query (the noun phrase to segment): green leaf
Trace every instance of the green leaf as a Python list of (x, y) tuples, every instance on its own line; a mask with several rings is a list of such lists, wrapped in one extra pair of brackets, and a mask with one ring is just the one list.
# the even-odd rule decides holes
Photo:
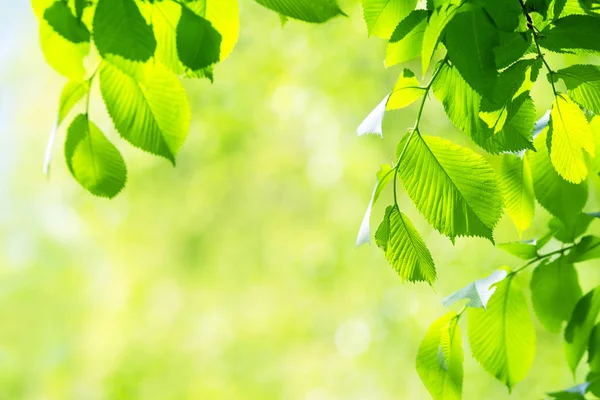
[(529, 260), (538, 257), (537, 249), (538, 251), (536, 240), (525, 240), (516, 242), (502, 243), (498, 244), (498, 247), (513, 255), (525, 260)]
[(479, 93), (483, 95), (491, 95), (496, 84), (497, 73), (493, 48), (499, 44), (499, 33), (482, 9), (476, 8), (469, 11), (457, 14), (447, 26), (445, 32), (445, 42), (449, 58), (468, 84)]
[(110, 54), (119, 56), (132, 61), (148, 61), (154, 54), (157, 44), (152, 27), (146, 22), (134, 0), (99, 0), (95, 12), (93, 22), (93, 29), (94, 41), (102, 57)]
[(220, 53), (221, 35), (213, 28), (211, 23), (183, 6), (181, 10), (181, 16), (177, 28), (176, 41), (179, 58), (184, 66), (193, 70), (197, 70), (205, 68), (219, 61)]
[(256, 0), (256, 2), (267, 8), (289, 17), (312, 23), (322, 23), (330, 19), (339, 15), (345, 15), (338, 5), (336, 0)]
[(552, 218), (549, 222), (549, 226), (553, 231), (556, 238), (564, 243), (573, 243), (577, 238), (585, 233), (594, 218), (598, 218), (597, 214), (580, 213), (575, 217), (563, 222), (556, 218)]
[[(502, 200), (495, 173), (489, 164), (480, 156), (469, 149), (461, 147), (449, 141), (435, 137), (423, 137), (419, 134), (415, 134), (409, 143), (403, 159), (398, 168), (398, 173), (408, 194), (420, 211), (434, 228), (454, 241), (457, 236), (479, 236), (493, 240), (492, 232), (502, 212)], [(398, 148), (404, 147), (408, 134), (399, 144)]]
[(428, 330), (424, 339), (419, 348), (416, 363), (419, 376), (434, 400), (461, 400), (463, 380), (463, 362), (464, 358), (460, 331), (456, 314), (452, 312), (435, 321)]
[(432, 57), (444, 31), (459, 9), (459, 5), (456, 4), (454, 0), (449, 2), (434, 10), (425, 29), (423, 38), (421, 56), (423, 75), (427, 71)]
[(600, 67), (596, 65), (573, 65), (569, 67), (558, 71), (554, 74), (559, 78), (563, 80), (568, 89), (569, 97), (578, 103), (596, 114), (600, 114)]
[(495, 25), (501, 30), (508, 32), (512, 32), (518, 28), (521, 22), (525, 17), (519, 2), (511, 0), (482, 0), (483, 7), (487, 14), (490, 15)]
[(520, 60), (526, 53), (532, 44), (532, 36), (530, 32), (516, 32), (510, 33), (500, 32), (499, 37), (499, 43), (493, 50), (497, 69), (498, 68), (505, 68)]
[(221, 61), (227, 58), (233, 50), (238, 40), (240, 23), (239, 18), (239, 8), (237, 0), (206, 0), (206, 10), (204, 16), (221, 35), (220, 56)]
[(90, 42), (85, 42), (77, 44), (69, 41), (59, 34), (48, 24), (46, 20), (41, 20), (39, 28), (39, 40), (42, 51), (47, 62), (56, 72), (69, 79), (75, 81), (80, 81), (84, 79), (86, 72), (84, 65), (84, 59), (88, 54), (90, 47)]
[(436, 278), (436, 273), (434, 263), (430, 253), (423, 240), (410, 221), (404, 214), (400, 212), (396, 206), (389, 206), (386, 210), (385, 216), (376, 233), (375, 237), (377, 245), (383, 249), (387, 259), (405, 282), (407, 280), (412, 282), (421, 281), (425, 281), (432, 285)]
[(189, 130), (191, 115), (186, 93), (178, 78), (160, 64), (138, 64), (116, 59), (103, 62), (100, 71), (100, 85), (102, 96), (116, 128), (122, 136), (132, 144), (150, 153), (164, 157), (174, 163), (176, 154), (181, 147)]
[(597, 38), (597, 34), (600, 30), (600, 18), (586, 15), (572, 15), (553, 21), (552, 25), (542, 30), (543, 39), (539, 41), (540, 46), (555, 52), (600, 52), (600, 42)]
[(555, 100), (552, 108), (549, 135), (548, 139), (549, 143), (551, 161), (558, 173), (565, 179), (570, 182), (577, 184), (581, 182), (587, 177), (588, 171), (584, 151), (594, 157), (595, 149), (595, 144), (591, 129), (585, 115), (576, 103), (564, 95), (559, 95)]
[[(418, 9), (413, 11), (397, 25), (392, 35), (389, 40), (390, 43), (395, 43), (400, 41), (404, 39), (420, 25), (426, 20), (429, 14), (427, 10), (422, 10)], [(419, 43), (419, 49), (421, 47)]]
[(68, 168), (74, 177), (83, 187), (96, 196), (112, 198), (118, 194), (124, 186), (126, 181), (126, 168), (122, 156), (113, 144), (109, 142), (97, 126), (87, 119), (86, 115), (80, 113), (74, 120), (69, 127), (65, 144), (65, 156)]
[(533, 126), (536, 119), (535, 108), (527, 93), (522, 94), (510, 104), (505, 124), (502, 130), (495, 135), (479, 117), (481, 96), (468, 85), (455, 68), (447, 64), (443, 64), (433, 85), (434, 94), (443, 104), (447, 115), (457, 128), (464, 132), (476, 143), (487, 151), (493, 154), (498, 154), (502, 152), (516, 152), (533, 147), (531, 141)]
[(553, 333), (559, 333), (562, 328), (563, 322), (567, 322), (570, 318), (576, 304), (583, 294), (579, 282), (577, 272), (571, 263), (568, 263), (565, 257), (560, 257), (551, 262), (544, 261), (534, 270), (531, 282), (532, 301), (534, 310), (539, 320), (546, 329)]
[(74, 8), (75, 10), (75, 15), (78, 21), (82, 20), (83, 13), (86, 6), (86, 0), (75, 0)]
[(377, 178), (375, 186), (373, 190), (371, 198), (361, 224), (355, 245), (358, 247), (365, 243), (370, 242), (370, 222), (373, 204), (375, 204), (381, 193), (394, 176), (392, 167), (388, 165), (382, 165), (377, 173)]
[(590, 337), (588, 348), (588, 362), (591, 372), (600, 372), (600, 323), (595, 325), (591, 332)]
[(500, 132), (508, 121), (512, 103), (517, 95), (529, 91), (531, 82), (528, 79), (528, 74), (536, 60), (530, 59), (528, 60), (521, 60), (509, 67), (500, 74), (496, 84), (490, 96), (482, 98), (480, 109), (479, 116), (486, 124), (491, 129), (493, 134)]
[(425, 89), (421, 87), (419, 82), (414, 73), (410, 70), (405, 68), (401, 74), (390, 95), (387, 102), (386, 109), (391, 110), (400, 109), (408, 106), (418, 99), (424, 96), (425, 92)]
[(507, 274), (507, 270), (499, 270), (492, 272), (489, 276), (475, 281), (446, 297), (442, 301), (442, 305), (448, 307), (463, 299), (468, 299), (467, 307), (478, 308), (486, 308), (489, 301), (496, 289), (496, 284), (506, 278)]
[(375, 35), (386, 39), (390, 38), (397, 24), (410, 14), (417, 4), (417, 0), (362, 0), (364, 17), (366, 22), (369, 35)]
[(578, 301), (573, 312), (564, 334), (565, 353), (570, 370), (574, 373), (588, 346), (590, 336), (600, 309), (600, 287), (597, 287), (589, 292)]
[(535, 204), (532, 175), (528, 159), (524, 157), (520, 157), (513, 155), (503, 155), (500, 172), (500, 179), (504, 202), (507, 213), (521, 234), (531, 225), (534, 216)]
[(572, 249), (568, 255), (568, 260), (572, 263), (576, 263), (598, 258), (600, 258), (600, 238), (592, 235), (588, 235), (583, 237), (577, 244), (574, 249)]
[(63, 89), (60, 99), (56, 122), (55, 123), (49, 137), (46, 149), (43, 167), (43, 173), (48, 175), (50, 166), (55, 139), (58, 128), (62, 122), (75, 105), (87, 94), (88, 94), (90, 89), (89, 85), (89, 81), (75, 82), (72, 81), (67, 83)]
[(427, 26), (427, 18), (428, 12), (424, 10), (415, 10), (399, 24), (394, 32), (386, 49), (385, 67), (389, 67), (410, 60), (419, 56), (421, 52), (425, 30)]
[[(576, 217), (586, 204), (588, 195), (588, 190), (587, 183), (584, 181), (577, 185), (569, 182), (561, 178), (551, 164), (546, 145), (546, 131), (542, 131), (534, 141), (537, 152), (526, 151), (526, 155), (530, 164), (532, 173), (534, 192), (539, 203), (547, 210), (562, 221), (567, 222), (571, 219)], [(566, 203), (570, 207), (565, 207)]]
[(73, 43), (81, 43), (90, 41), (90, 33), (87, 27), (74, 15), (72, 13), (67, 3), (61, 1), (57, 1), (44, 12), (44, 18), (53, 29), (64, 38)]
[(534, 326), (526, 303), (526, 299), (522, 291), (513, 285), (513, 280), (511, 276), (498, 284), (496, 291), (489, 301), (487, 310), (481, 309), (468, 309), (468, 335), (471, 349), (474, 357), (483, 367), (489, 373), (504, 383), (511, 390), (517, 382), (525, 378), (533, 362), (536, 342)]

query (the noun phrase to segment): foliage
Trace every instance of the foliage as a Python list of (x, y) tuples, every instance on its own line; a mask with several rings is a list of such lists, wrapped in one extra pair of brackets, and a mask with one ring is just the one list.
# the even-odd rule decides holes
[[(564, 331), (566, 362), (574, 372), (587, 350), (591, 373), (597, 368), (597, 316), (600, 310), (598, 287), (582, 297), (576, 263), (600, 257), (600, 239), (585, 234), (595, 216), (582, 212), (588, 200), (589, 187), (600, 169), (596, 156), (600, 136), (600, 69), (597, 65), (579, 64), (556, 70), (550, 66), (546, 53), (598, 54), (600, 22), (597, 0), (429, 0), (424, 4), (400, 0), (362, 0), (368, 33), (387, 40), (386, 67), (420, 58), (423, 75), (433, 66), (430, 81), (423, 85), (412, 70), (403, 68), (395, 86), (359, 127), (356, 133), (383, 133), (382, 122), (387, 111), (402, 109), (419, 100), (415, 124), (398, 143), (395, 162), (380, 169), (371, 199), (361, 225), (357, 245), (370, 241), (369, 223), (373, 207), (387, 184), (393, 184), (393, 200), (374, 236), (384, 255), (403, 280), (433, 283), (438, 275), (427, 244), (397, 202), (398, 181), (428, 223), (453, 242), (460, 236), (484, 237), (494, 243), (494, 230), (504, 207), (521, 235), (532, 224), (536, 201), (552, 215), (547, 234), (537, 239), (503, 244), (498, 246), (527, 261), (523, 266), (478, 280), (443, 301), (447, 307), (464, 298), (469, 301), (465, 307), (434, 322), (417, 353), (417, 371), (434, 399), (461, 398), (463, 383), (463, 353), (459, 322), (468, 308), (468, 337), (473, 356), (483, 368), (511, 389), (528, 374), (535, 354), (535, 331), (527, 302), (517, 276), (528, 267), (536, 265), (531, 281), (532, 306), (541, 323), (551, 332)], [(89, 99), (94, 80), (98, 79), (103, 100), (119, 134), (136, 147), (174, 162), (189, 130), (190, 114), (186, 93), (177, 77), (213, 79), (213, 67), (226, 57), (238, 37), (236, 0), (158, 1), (127, 0), (69, 1), (33, 0), (34, 9), (40, 21), (41, 47), (49, 64), (70, 80), (62, 93), (57, 121), (49, 145), (50, 150), (58, 127), (76, 103), (86, 98), (86, 112), (74, 118), (67, 132), (65, 155), (69, 170), (81, 185), (97, 196), (114, 197), (125, 185), (127, 168), (119, 152), (90, 120)], [(420, 127), (426, 101), (432, 91), (453, 124), (486, 153), (501, 157), (498, 173), (479, 153), (445, 139), (422, 134)], [(335, 0), (255, 0), (285, 17), (320, 24), (343, 13)], [(531, 89), (546, 79), (554, 97), (550, 110), (539, 121)], [(594, 375), (575, 388), (548, 394), (555, 398), (582, 398), (593, 389)], [(544, 250), (556, 241), (564, 243), (559, 250)], [(97, 65), (88, 72), (86, 56)]]

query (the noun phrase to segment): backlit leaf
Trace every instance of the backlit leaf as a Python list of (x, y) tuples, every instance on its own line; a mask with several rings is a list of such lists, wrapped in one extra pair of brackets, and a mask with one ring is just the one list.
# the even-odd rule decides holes
[(555, 52), (566, 52), (570, 51), (579, 52), (600, 52), (600, 42), (598, 39), (598, 33), (600, 30), (600, 18), (586, 15), (572, 15), (553, 21), (553, 24), (543, 29), (542, 34), (543, 39), (539, 42), (542, 47)]
[(567, 326), (564, 335), (565, 355), (571, 371), (575, 371), (588, 346), (590, 336), (600, 309), (600, 287), (597, 287), (589, 292), (578, 301)]
[(403, 280), (412, 282), (421, 281), (425, 281), (432, 285), (436, 278), (436, 272), (433, 260), (430, 253), (423, 240), (410, 221), (404, 214), (400, 212), (396, 206), (389, 206), (386, 210), (385, 216), (376, 233), (375, 237), (377, 245), (384, 250), (386, 258)]
[(387, 39), (391, 36), (398, 23), (408, 16), (411, 11), (415, 8), (418, 0), (363, 0), (363, 12), (369, 34), (378, 36)]
[(452, 0), (433, 11), (426, 26), (423, 38), (421, 56), (423, 75), (427, 71), (431, 60), (444, 30), (458, 11), (459, 7), (454, 0)]
[(564, 81), (567, 87), (570, 98), (584, 107), (593, 112), (600, 115), (600, 67), (596, 65), (574, 65), (556, 72), (556, 76)]
[[(547, 130), (539, 134), (534, 142), (537, 152), (526, 151), (526, 155), (530, 164), (532, 173), (534, 191), (536, 198), (541, 205), (552, 214), (564, 222), (576, 217), (583, 208), (587, 201), (588, 195), (588, 190), (587, 183), (584, 181), (578, 184), (568, 182), (558, 175), (551, 162), (548, 153), (546, 145)], [(569, 204), (569, 207), (565, 207), (564, 204)]]
[(391, 110), (398, 109), (406, 107), (424, 95), (425, 89), (421, 87), (419, 82), (412, 71), (408, 69), (404, 69), (395, 85), (387, 102), (386, 109)]
[(160, 64), (139, 64), (116, 59), (103, 62), (100, 71), (100, 85), (102, 96), (116, 128), (123, 137), (135, 146), (156, 155), (164, 157), (174, 163), (176, 154), (181, 147), (188, 133), (191, 115), (186, 93), (178, 78)]
[(416, 362), (418, 374), (434, 400), (461, 400), (463, 380), (463, 363), (464, 357), (462, 347), (461, 333), (455, 313), (449, 313), (436, 321), (432, 324), (419, 348)]
[(522, 232), (528, 228), (532, 222), (535, 208), (535, 202), (532, 177), (528, 159), (524, 157), (520, 157), (513, 155), (503, 155), (500, 173), (500, 179), (504, 202), (507, 213), (519, 231)]
[(427, 11), (423, 10), (414, 10), (411, 14), (402, 21), (396, 28), (386, 49), (385, 67), (389, 67), (410, 60), (419, 56), (421, 52), (425, 30), (427, 26)]
[(571, 263), (568, 263), (564, 257), (560, 257), (551, 262), (543, 262), (537, 266), (532, 275), (531, 284), (532, 301), (534, 310), (539, 320), (546, 329), (553, 333), (558, 333), (562, 330), (563, 323), (569, 320), (577, 302), (582, 297), (582, 291), (579, 282), (577, 272)]
[(377, 178), (369, 204), (362, 220), (356, 242), (357, 247), (362, 245), (362, 244), (370, 242), (371, 233), (370, 232), (370, 223), (372, 208), (382, 191), (393, 178), (393, 171), (391, 166), (387, 165), (382, 165), (380, 169), (377, 173)]
[(87, 115), (81, 114), (74, 119), (69, 128), (65, 144), (65, 156), (69, 170), (75, 178), (83, 187), (96, 196), (111, 198), (117, 195), (125, 185), (126, 179), (126, 168), (122, 156), (113, 144), (109, 142), (97, 126), (87, 119)]
[(549, 136), (550, 156), (552, 163), (559, 174), (568, 181), (577, 184), (586, 178), (588, 171), (584, 151), (594, 157), (595, 147), (592, 132), (588, 122), (584, 114), (576, 103), (564, 95), (559, 95), (555, 100), (552, 109)]
[[(416, 134), (409, 143), (404, 157), (399, 166), (398, 173), (408, 194), (417, 207), (433, 227), (453, 241), (458, 236), (476, 236), (488, 238), (493, 241), (492, 231), (501, 215), (502, 201), (499, 186), (493, 169), (483, 158), (471, 150), (457, 145), (444, 139)], [(408, 135), (399, 144), (399, 148), (405, 145)]]
[(511, 390), (517, 382), (525, 378), (533, 362), (536, 344), (535, 331), (524, 293), (514, 285), (514, 280), (510, 277), (497, 284), (496, 289), (488, 304), (487, 310), (471, 308), (468, 312), (468, 334), (470, 346), (474, 357), (489, 373), (501, 381)]

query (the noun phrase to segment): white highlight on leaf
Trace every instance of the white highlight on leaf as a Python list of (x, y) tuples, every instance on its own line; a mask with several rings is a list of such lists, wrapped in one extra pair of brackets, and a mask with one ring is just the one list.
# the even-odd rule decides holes
[(42, 171), (44, 175), (48, 175), (49, 173), (52, 156), (54, 145), (59, 123), (57, 118), (50, 133), (45, 151), (43, 167)]
[(497, 288), (491, 286), (503, 280), (507, 275), (507, 271), (503, 270), (498, 270), (493, 272), (488, 276), (471, 283), (458, 291), (448, 296), (442, 300), (443, 306), (448, 307), (460, 300), (465, 299), (470, 299), (466, 306), (474, 308), (483, 308), (485, 309), (489, 300)]
[(386, 106), (391, 93), (390, 93), (377, 105), (358, 127), (356, 132), (359, 137), (366, 134), (377, 134), (383, 137), (382, 128), (382, 124), (383, 120), (386, 110)]
[(356, 242), (356, 247), (358, 247), (365, 243), (371, 243), (370, 222), (373, 204), (376, 191), (379, 184), (379, 180), (375, 184), (370, 201), (367, 208), (360, 226)]

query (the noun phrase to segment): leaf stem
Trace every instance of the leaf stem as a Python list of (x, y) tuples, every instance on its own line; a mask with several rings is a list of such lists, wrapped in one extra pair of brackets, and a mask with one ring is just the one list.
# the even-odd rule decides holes
[(539, 39), (539, 30), (534, 26), (533, 21), (531, 17), (527, 11), (523, 0), (519, 0), (522, 10), (526, 17), (527, 21), (527, 28), (531, 31), (533, 40), (535, 44), (538, 56), (542, 61), (544, 65), (547, 70), (550, 77), (550, 81), (553, 91), (555, 98), (559, 95), (558, 94), (554, 82), (554, 76), (555, 72), (551, 68), (547, 62), (541, 50), (538, 39)]
[(525, 264), (511, 272), (509, 275), (515, 275), (523, 270), (529, 266), (544, 259), (545, 259), (557, 254), (561, 254), (561, 256), (564, 252), (569, 250), (575, 247), (578, 244), (572, 244), (574, 245), (567, 246), (555, 251), (550, 252), (545, 254), (539, 255), (535, 258), (529, 261)]
[[(398, 169), (400, 164), (415, 133), (415, 132), (420, 136), (419, 128), (419, 124), (423, 113), (426, 100), (433, 84), (439, 73), (441, 68), (439, 66), (434, 72), (428, 84), (423, 88), (425, 92), (424, 93), (418, 110), (415, 124), (411, 130), (402, 150), (394, 166), (393, 191), (394, 200), (394, 204), (399, 210), (397, 199), (397, 181)], [(446, 62), (447, 58), (442, 61)]]

